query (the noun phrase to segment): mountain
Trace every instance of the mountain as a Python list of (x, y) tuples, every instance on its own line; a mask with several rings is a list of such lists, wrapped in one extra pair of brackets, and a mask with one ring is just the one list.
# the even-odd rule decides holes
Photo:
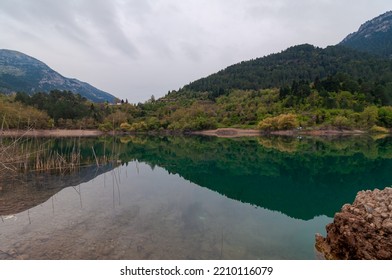
[(351, 48), (390, 58), (392, 58), (392, 11), (389, 11), (373, 19), (368, 21), (360, 26), (359, 30), (347, 36), (340, 44)]
[(372, 85), (372, 91), (379, 85), (383, 86), (392, 83), (392, 64), (390, 58), (392, 58), (392, 10), (362, 25), (358, 32), (352, 33), (338, 45), (321, 48), (306, 44), (290, 47), (282, 52), (234, 64), (218, 72), (185, 85), (179, 92), (171, 92), (172, 97), (183, 94), (192, 96), (196, 93), (207, 93), (209, 98), (213, 99), (234, 89), (245, 90), (256, 90), (270, 88), (282, 88), (291, 86), (293, 81), (309, 83), (330, 77), (335, 77), (340, 83), (349, 79), (350, 83), (365, 82)]
[(11, 50), (0, 49), (0, 92), (6, 93), (17, 92), (25, 92), (30, 94), (41, 91), (48, 92), (55, 89), (60, 90), (72, 91), (94, 102), (103, 102), (107, 101), (112, 102), (116, 98), (112, 95), (96, 88), (87, 83), (74, 79), (66, 78), (55, 71), (42, 62), (34, 58), (19, 52)]
[(291, 47), (282, 52), (243, 62), (230, 66), (223, 70), (204, 78), (195, 81), (185, 86), (182, 91), (208, 92), (215, 97), (226, 93), (232, 89), (255, 90), (269, 88), (280, 88), (289, 86), (295, 81), (307, 81), (309, 84), (317, 79), (322, 79), (339, 74), (343, 74), (356, 81), (361, 80), (369, 82), (388, 81), (392, 81), (392, 65), (391, 61), (371, 54), (364, 53), (342, 46), (331, 46), (324, 49), (307, 44)]

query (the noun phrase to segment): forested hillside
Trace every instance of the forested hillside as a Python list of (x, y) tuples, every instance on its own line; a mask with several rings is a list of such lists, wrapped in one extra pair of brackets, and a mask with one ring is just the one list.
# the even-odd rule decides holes
[(257, 90), (271, 88), (279, 88), (291, 86), (294, 81), (298, 82), (303, 81), (310, 83), (330, 77), (345, 76), (346, 82), (357, 83), (369, 87), (366, 91), (374, 91), (377, 86), (387, 87), (392, 81), (392, 62), (369, 54), (360, 52), (341, 46), (333, 46), (323, 49), (306, 44), (289, 48), (283, 52), (244, 62), (230, 66), (223, 70), (204, 78), (200, 79), (185, 86), (180, 92), (186, 94), (187, 91), (202, 92), (208, 92), (211, 99), (229, 92), (234, 89), (249, 90)]

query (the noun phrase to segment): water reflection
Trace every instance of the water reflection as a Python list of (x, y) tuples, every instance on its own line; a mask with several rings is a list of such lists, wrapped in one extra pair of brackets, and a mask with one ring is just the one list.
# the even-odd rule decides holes
[[(71, 188), (64, 189), (44, 204), (4, 220), (1, 224), (1, 250), (7, 254), (1, 257), (32, 259), (272, 259), (281, 259), (314, 258), (313, 245), (313, 233), (315, 229), (321, 230), (327, 219), (322, 217), (306, 222), (291, 219), (277, 212), (255, 207), (232, 200), (189, 182), (158, 167), (152, 168), (146, 164), (135, 161), (116, 169), (80, 186), (80, 194)], [(15, 239), (15, 229), (19, 230)]]
[[(26, 138), (17, 140), (5, 138), (1, 139), (0, 152), (0, 161), (1, 165), (0, 172), (0, 215), (9, 215), (18, 213), (38, 205), (44, 202), (58, 192), (67, 187), (80, 185), (80, 184), (91, 180), (99, 175), (115, 168), (117, 164), (116, 157), (116, 149), (106, 150), (107, 143), (98, 139), (51, 139)], [(95, 150), (99, 150), (100, 154), (96, 157)], [(7, 153), (2, 153), (1, 150), (7, 150)]]
[(91, 166), (82, 168), (76, 172), (62, 175), (30, 172), (25, 174), (14, 174), (7, 176), (3, 175), (2, 180), (0, 184), (1, 188), (0, 197), (0, 216), (6, 216), (22, 212), (41, 204), (63, 189), (69, 187), (76, 187), (85, 182), (87, 182), (102, 174), (111, 170), (115, 167), (113, 164), (108, 164), (104, 166)]
[(352, 202), (357, 192), (363, 189), (383, 188), (391, 184), (392, 178), (390, 171), (392, 167), (392, 143), (389, 138), (376, 141), (367, 137), (320, 139), (309, 138), (301, 139), (281, 137), (234, 140), (230, 139), (164, 137), (166, 138), (144, 138), (144, 142), (137, 138), (128, 142), (128, 149), (120, 157), (124, 162), (136, 158), (153, 166), (158, 165), (199, 185), (218, 192), (230, 198), (273, 210), (279, 211), (291, 217), (306, 220), (322, 215), (332, 217), (344, 203)]
[[(373, 140), (368, 138), (323, 140), (319, 139), (221, 139), (197, 137), (130, 137), (121, 139), (110, 139), (87, 143), (86, 156), (93, 146), (97, 157), (115, 154), (122, 166), (108, 166), (98, 172), (91, 166), (77, 175), (86, 179), (68, 184), (74, 187), (63, 188), (67, 183), (52, 182), (41, 185), (54, 190), (51, 194), (38, 201), (39, 205), (28, 210), (3, 213), (0, 223), (0, 259), (274, 259), (312, 259), (316, 257), (314, 250), (314, 233), (323, 233), (325, 226), (343, 203), (352, 201), (357, 191), (364, 188), (383, 187), (391, 184), (392, 178), (390, 174), (392, 147), (389, 139)], [(12, 192), (8, 187), (7, 192), (0, 192), (1, 203), (12, 201)], [(25, 194), (24, 202), (28, 200), (28, 188), (24, 188)]]

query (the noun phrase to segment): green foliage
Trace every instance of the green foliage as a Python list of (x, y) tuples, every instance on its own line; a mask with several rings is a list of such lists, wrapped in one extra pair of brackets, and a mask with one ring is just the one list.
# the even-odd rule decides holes
[(332, 122), (333, 126), (339, 129), (351, 129), (353, 126), (352, 122), (346, 117), (344, 116), (336, 116), (333, 120)]
[(107, 122), (100, 124), (98, 128), (100, 130), (104, 132), (108, 132), (113, 130), (114, 128), (112, 123), (110, 122)]
[(192, 103), (189, 107), (183, 108), (179, 108), (173, 112), (168, 116), (167, 121), (169, 122), (168, 129), (175, 130), (183, 130), (181, 131), (191, 130), (191, 131), (195, 130), (212, 129), (217, 127), (216, 120), (215, 104), (209, 101), (200, 101)]
[[(98, 128), (104, 131), (116, 130), (141, 132), (167, 130), (190, 131), (228, 127), (259, 128), (266, 131), (281, 130), (289, 130), (300, 126), (306, 128), (326, 128), (370, 130), (375, 125), (392, 129), (392, 62), (374, 56), (355, 52), (343, 47), (330, 47), (322, 49), (307, 45), (303, 45), (290, 48), (283, 52), (231, 66), (211, 76), (194, 82), (177, 91), (171, 91), (165, 97), (158, 99), (152, 96), (147, 102), (135, 105), (122, 102), (117, 105), (92, 103), (81, 97), (70, 92), (53, 91), (48, 94), (38, 93), (31, 96), (24, 93), (16, 93), (14, 102), (34, 107), (47, 115), (46, 124), (51, 127), (70, 128)], [(17, 119), (18, 112), (10, 112), (7, 116)]]
[(121, 124), (128, 121), (128, 116), (125, 112), (119, 111), (115, 111), (107, 116), (104, 121), (106, 123), (107, 123), (111, 122), (113, 127), (115, 128), (119, 128)]
[[(69, 128), (73, 127), (77, 122), (74, 120), (80, 120), (90, 116), (90, 113), (94, 113), (85, 98), (78, 94), (74, 94), (68, 91), (63, 91), (53, 90), (48, 94), (40, 92), (30, 96), (25, 93), (17, 93), (15, 97), (15, 101), (23, 103), (23, 104), (32, 106), (47, 113), (54, 121), (57, 126)], [(97, 115), (92, 114), (92, 117), (97, 118)]]
[[(102, 123), (112, 121), (116, 127), (120, 126), (123, 115), (121, 116), (115, 114), (111, 115), (114, 112), (109, 104), (97, 104), (89, 102), (83, 97), (78, 94), (73, 94), (72, 92), (66, 91), (53, 90), (49, 94), (41, 92), (36, 93), (31, 96), (25, 93), (20, 92), (15, 95), (15, 101), (34, 107), (47, 113), (52, 120), (51, 127), (68, 128), (97, 128)], [(126, 114), (125, 121), (128, 116)]]
[(21, 129), (34, 128), (41, 129), (50, 127), (50, 118), (46, 113), (39, 110), (30, 106), (27, 106), (18, 102), (13, 102), (11, 97), (1, 96), (0, 94), (0, 121), (2, 129)]
[(160, 120), (156, 117), (149, 117), (146, 121), (147, 129), (153, 131), (153, 130), (157, 130), (161, 128), (161, 124)]
[[(50, 110), (44, 125), (48, 127), (73, 128), (98, 128), (104, 131), (111, 131), (115, 130), (139, 132), (167, 130), (190, 131), (230, 127), (258, 128), (265, 131), (288, 130), (298, 127), (310, 128), (319, 127), (343, 129), (370, 129), (375, 125), (386, 127), (392, 127), (392, 107), (372, 105), (364, 93), (352, 92), (340, 89), (336, 92), (326, 91), (322, 86), (324, 81), (334, 79), (330, 77), (324, 79), (317, 79), (314, 83), (306, 85), (304, 80), (281, 89), (249, 90), (232, 90), (210, 101), (208, 95), (204, 95), (199, 99), (198, 94), (188, 91), (186, 97), (179, 95), (175, 98), (166, 97), (158, 100), (152, 100), (136, 105), (124, 103), (120, 105), (100, 104), (89, 103), (82, 99), (73, 104), (73, 108), (82, 108), (77, 115), (69, 115), (73, 112), (62, 106), (63, 101), (78, 100), (79, 96), (73, 96), (68, 93), (55, 92), (48, 96), (40, 93), (30, 96), (21, 93), (15, 94), (15, 101), (7, 100), (10, 104), (17, 101), (31, 104), (37, 108), (47, 108), (52, 104), (56, 105)], [(337, 75), (336, 79), (343, 80), (349, 78)], [(53, 96), (59, 99), (56, 103)], [(11, 115), (17, 115), (15, 110)], [(315, 84), (321, 89), (317, 90)]]
[(273, 131), (278, 130), (278, 125), (277, 118), (275, 117), (269, 117), (260, 122), (258, 126), (259, 128), (260, 129), (264, 131)]
[(297, 117), (295, 114), (283, 114), (279, 116), (278, 117), (278, 128), (281, 130), (287, 130), (295, 128), (299, 125)]
[(384, 126), (388, 128), (392, 128), (392, 107), (390, 106), (386, 107), (383, 107), (379, 108), (378, 113), (378, 118), (380, 125)]
[(146, 123), (143, 121), (138, 122), (132, 123), (130, 130), (131, 131), (142, 132), (147, 131), (148, 127)]
[(376, 123), (378, 119), (378, 108), (375, 106), (370, 106), (366, 108), (365, 109), (361, 114), (360, 112), (359, 119), (360, 125), (365, 128), (369, 128), (374, 126)]
[(315, 81), (314, 86), (319, 92), (323, 89), (329, 92), (336, 92), (343, 90), (353, 93), (366, 90), (378, 99), (375, 88), (380, 85), (384, 89), (387, 85), (379, 81), (391, 82), (392, 69), (390, 61), (364, 53), (359, 52), (340, 46), (333, 46), (323, 49), (314, 47), (310, 45), (298, 45), (290, 48), (280, 53), (236, 64), (208, 77), (195, 81), (184, 87), (181, 91), (187, 92), (191, 91), (210, 94), (215, 98), (226, 94), (234, 89), (251, 90), (256, 90), (270, 88), (281, 88), (282, 98), (287, 92), (287, 87), (291, 86), (291, 94), (302, 98), (310, 95), (309, 83)]

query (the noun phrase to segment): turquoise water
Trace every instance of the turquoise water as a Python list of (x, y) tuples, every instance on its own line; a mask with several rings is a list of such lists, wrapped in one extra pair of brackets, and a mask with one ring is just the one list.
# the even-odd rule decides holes
[(0, 258), (5, 259), (242, 259), (316, 259), (317, 255), (314, 249), (314, 237), (316, 233), (325, 233), (325, 225), (331, 222), (334, 214), (343, 204), (352, 202), (357, 192), (363, 189), (383, 188), (392, 184), (392, 143), (390, 139), (352, 138), (317, 139), (273, 138), (222, 139), (199, 137), (127, 137), (119, 139), (51, 140), (52, 149), (60, 152), (68, 151), (76, 142), (86, 166), (92, 146), (98, 158), (109, 157), (116, 159), (105, 165), (96, 166), (92, 156), (90, 165), (75, 173), (58, 175), (48, 174), (23, 175), (24, 184), (19, 184), (21, 178), (3, 184), (0, 194)]

